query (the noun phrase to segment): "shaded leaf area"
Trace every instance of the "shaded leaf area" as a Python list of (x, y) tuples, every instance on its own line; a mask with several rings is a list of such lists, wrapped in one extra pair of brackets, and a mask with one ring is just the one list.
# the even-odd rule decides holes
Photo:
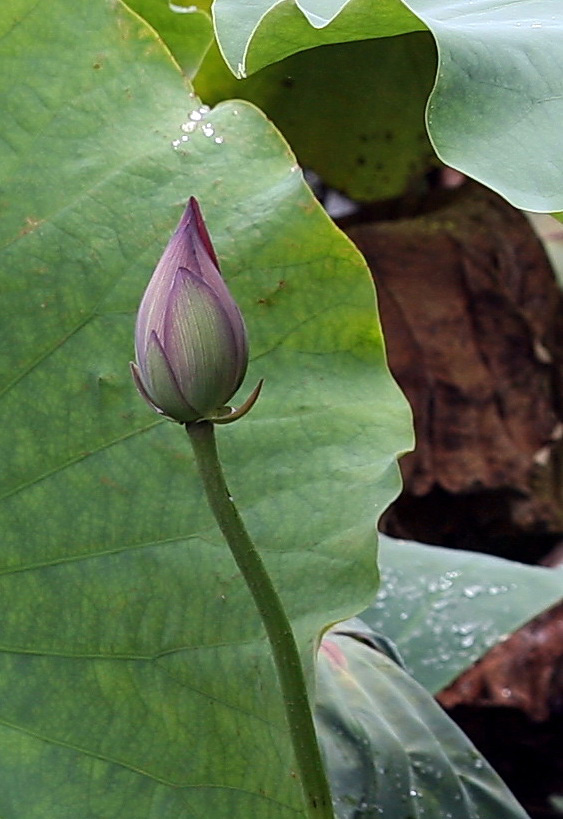
[(417, 819), (424, 816), (438, 816), (451, 819), (524, 819), (526, 814), (480, 754), (425, 690), (391, 659), (377, 649), (379, 642), (363, 624), (351, 621), (339, 625), (324, 637), (319, 658), (319, 676), (316, 721), (327, 759), (339, 819), (390, 817), (397, 819)]
[(410, 674), (435, 695), (451, 683), (492, 648), (521, 626), (563, 598), (563, 571), (525, 565), (482, 554), (448, 549), (390, 538), (382, 535), (380, 544), (381, 588), (374, 602), (360, 616), (374, 630), (384, 634), (396, 644)]
[(445, 164), (454, 167), (495, 190), (519, 208), (542, 211), (560, 211), (563, 206), (563, 164), (561, 160), (560, 122), (563, 116), (563, 54), (560, 46), (563, 33), (563, 14), (560, 5), (549, 0), (527, 0), (515, 3), (511, 0), (485, 0), (470, 4), (454, 0), (405, 0), (405, 5), (424, 21), (436, 39), (439, 55), (437, 82), (428, 106), (428, 128), (436, 152)]
[[(417, 436), (416, 450), (401, 461), (406, 491), (385, 522), (388, 533), (430, 542), (484, 549), (491, 539), (535, 531), (559, 531), (562, 525), (559, 471), (560, 402), (557, 384), (560, 356), (557, 338), (561, 300), (558, 286), (543, 249), (524, 216), (494, 194), (472, 183), (424, 201), (422, 215), (389, 222), (374, 222), (351, 226), (347, 232), (367, 258), (377, 285), (390, 365), (413, 409)], [(521, 554), (526, 561), (535, 556)]]
[[(151, 413), (136, 394), (127, 369), (133, 346), (134, 314), (144, 288), (189, 195), (198, 196), (231, 288), (246, 316), (254, 357), (244, 389), (264, 375), (268, 386), (248, 422), (220, 434), (220, 447), (234, 496), (263, 553), (294, 624), (311, 684), (314, 640), (323, 627), (364, 607), (376, 589), (374, 516), (397, 494), (399, 481), (393, 452), (410, 445), (409, 412), (385, 365), (371, 282), (361, 257), (316, 204), (280, 135), (255, 108), (240, 102), (205, 111), (152, 31), (120, 5), (57, 0), (47, 6), (23, 0), (0, 10), (0, 84), (3, 101), (1, 262), (2, 282), (0, 361), (3, 417), (0, 519), (3, 541), (0, 571), (0, 813), (5, 819), (163, 817), (235, 816), (294, 817), (304, 813), (269, 648), (250, 598), (208, 512), (183, 430)], [(345, 508), (333, 503), (344, 481), (351, 494)]]
[(391, 36), (426, 29), (426, 25), (399, 0), (378, 0), (376, 12), (371, 0), (334, 0), (328, 4), (324, 2), (297, 2), (290, 0), (260, 0), (251, 4), (242, 4), (237, 0), (215, 0), (213, 11), (217, 39), (224, 58), (234, 76), (244, 77), (300, 51), (324, 45)]
[(482, 659), (439, 695), (439, 700), (444, 707), (450, 709), (459, 705), (512, 707), (522, 711), (535, 721), (545, 721), (554, 713), (560, 712), (563, 701), (563, 605), (559, 605), (538, 617), (487, 653)]
[[(435, 87), (428, 109), (428, 126), (432, 143), (440, 159), (502, 194), (517, 207), (541, 211), (561, 211), (563, 207), (563, 166), (560, 161), (559, 125), (563, 110), (561, 35), (563, 28), (563, 16), (552, 0), (527, 0), (515, 4), (512, 0), (482, 0), (470, 7), (455, 0), (409, 0), (403, 5), (417, 17), (399, 22), (398, 4), (386, 4), (380, 17), (381, 6), (359, 2), (349, 2), (335, 21), (319, 30), (309, 26), (308, 47), (323, 44), (321, 37), (331, 37), (330, 43), (376, 36), (380, 23), (387, 35), (419, 30), (420, 20), (432, 31), (441, 57)], [(287, 0), (279, 6), (265, 0), (242, 14), (234, 0), (220, 0), (216, 5), (217, 36), (226, 59), (234, 72), (241, 76), (304, 46), (276, 47), (279, 35), (300, 19), (299, 9)], [(373, 25), (375, 33), (365, 34)], [(338, 28), (346, 17), (341, 34)], [(301, 26), (308, 25), (302, 15)]]
[(194, 5), (178, 3), (173, 5), (165, 0), (127, 0), (126, 5), (153, 27), (178, 64), (182, 71), (189, 79), (193, 79), (199, 69), (204, 56), (214, 37), (210, 14)]
[[(423, 33), (328, 46), (299, 53), (265, 69), (246, 80), (238, 81), (229, 73), (216, 48), (210, 49), (195, 80), (195, 87), (202, 99), (210, 104), (235, 97), (249, 100), (262, 109), (281, 131), (292, 147), (301, 165), (317, 172), (325, 183), (360, 201), (397, 197), (416, 185), (435, 160), (425, 129), (424, 108), (433, 83), (436, 67), (436, 55), (431, 35)], [(358, 82), (366, 92), (358, 95)]]

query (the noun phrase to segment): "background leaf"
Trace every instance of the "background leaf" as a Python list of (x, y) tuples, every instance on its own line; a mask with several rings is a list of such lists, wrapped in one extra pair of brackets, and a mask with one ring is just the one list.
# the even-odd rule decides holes
[(374, 648), (373, 636), (359, 621), (353, 620), (339, 625), (325, 636), (319, 658), (319, 686), (316, 719), (327, 758), (340, 819), (391, 817), (442, 817), (452, 819), (522, 819), (527, 816), (503, 783), (468, 739), (426, 691), (391, 659)]
[(214, 39), (211, 17), (206, 11), (194, 5), (171, 4), (165, 0), (127, 0), (126, 5), (154, 28), (179, 65), (183, 72), (188, 78), (193, 79), (208, 48)]
[[(270, 0), (260, 0), (251, 4), (242, 4), (236, 0), (215, 0), (213, 11), (216, 35), (223, 57), (235, 76), (244, 77), (297, 52), (323, 45), (384, 37), (426, 29), (425, 24), (407, 9), (400, 0), (378, 0), (377, 10), (374, 14), (372, 0), (349, 0), (344, 4), (339, 0), (335, 0), (330, 6), (331, 10), (343, 5), (343, 9), (328, 26), (323, 20), (323, 28), (314, 28), (298, 6), (313, 8), (313, 4), (297, 3), (292, 0), (277, 2)], [(315, 2), (314, 6), (317, 11), (327, 8), (326, 3)]]
[(380, 557), (382, 580), (381, 588), (373, 605), (361, 614), (361, 618), (375, 630), (384, 634), (396, 644), (407, 667), (414, 677), (432, 693), (439, 692), (494, 645), (534, 617), (563, 598), (563, 571), (525, 565), (484, 554), (449, 549), (380, 536)]
[[(551, 0), (480, 0), (469, 5), (458, 0), (409, 0), (374, 4), (360, 0), (349, 2), (334, 21), (320, 30), (309, 26), (292, 0), (275, 5), (269, 0), (245, 9), (243, 19), (240, 5), (229, 0), (217, 0), (214, 12), (217, 38), (226, 61), (237, 76), (243, 76), (304, 48), (418, 31), (426, 26), (434, 36), (439, 51), (439, 68), (427, 111), (428, 131), (438, 158), (496, 191), (517, 207), (535, 211), (559, 211), (563, 209), (563, 163), (561, 159), (560, 123), (563, 117), (563, 55), (560, 46), (563, 29), (563, 11)], [(373, 81), (371, 73), (364, 77), (362, 98), (369, 98)], [(391, 92), (395, 93), (402, 87), (397, 80)], [(405, 7), (413, 14), (405, 18)], [(340, 112), (334, 110), (335, 123)]]
[[(435, 156), (426, 134), (424, 112), (436, 70), (436, 56), (433, 41), (427, 31), (405, 36), (383, 38), (333, 45), (301, 52), (266, 68), (246, 80), (236, 80), (226, 67), (216, 48), (210, 49), (195, 80), (195, 87), (202, 99), (211, 104), (233, 97), (247, 99), (260, 107), (281, 131), (292, 147), (301, 165), (317, 172), (325, 183), (360, 201), (390, 198), (401, 195), (427, 171)], [(358, 83), (364, 87), (366, 93), (358, 94)]]
[(405, 5), (424, 21), (436, 39), (439, 55), (437, 82), (428, 106), (428, 129), (439, 159), (497, 191), (518, 208), (537, 211), (557, 211), (563, 209), (563, 162), (561, 158), (561, 122), (563, 118), (563, 53), (561, 46), (563, 31), (563, 12), (560, 5), (549, 0), (526, 0), (516, 3), (511, 0), (484, 0), (470, 4), (456, 0), (405, 0)]
[(246, 590), (206, 507), (183, 429), (153, 415), (135, 393), (128, 371), (135, 311), (148, 279), (189, 194), (199, 197), (229, 283), (248, 321), (253, 359), (243, 393), (261, 376), (267, 378), (263, 398), (247, 420), (219, 433), (225, 469), (243, 516), (262, 550), (293, 621), (312, 684), (312, 647), (319, 629), (364, 607), (376, 588), (374, 519), (399, 489), (394, 453), (411, 443), (410, 414), (385, 365), (369, 274), (360, 256), (314, 201), (288, 148), (262, 114), (245, 103), (228, 103), (208, 113), (186, 89), (179, 71), (152, 32), (119, 4), (55, 0), (47, 6), (21, 0), (0, 9), (0, 83), (5, 112), (0, 150), (2, 218), (0, 222), (2, 411), (0, 525), (4, 536), (0, 572), (0, 813), (5, 819), (166, 817), (225, 816), (296, 817), (303, 813), (276, 681), (262, 629)]
[(319, 28), (323, 28), (333, 21), (342, 11), (350, 0), (296, 0), (296, 5), (304, 15), (312, 27)]

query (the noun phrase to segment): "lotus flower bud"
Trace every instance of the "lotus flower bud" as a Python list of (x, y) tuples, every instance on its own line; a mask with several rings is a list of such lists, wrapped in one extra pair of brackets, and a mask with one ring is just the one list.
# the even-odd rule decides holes
[(187, 423), (201, 419), (224, 423), (235, 420), (249, 410), (258, 396), (262, 383), (258, 385), (247, 401), (237, 410), (224, 406), (238, 389), (244, 377), (248, 361), (248, 343), (244, 320), (220, 273), (217, 259), (197, 201), (192, 197), (148, 284), (138, 311), (135, 334), (136, 363), (131, 363), (132, 374), (139, 393), (155, 411), (181, 423)]

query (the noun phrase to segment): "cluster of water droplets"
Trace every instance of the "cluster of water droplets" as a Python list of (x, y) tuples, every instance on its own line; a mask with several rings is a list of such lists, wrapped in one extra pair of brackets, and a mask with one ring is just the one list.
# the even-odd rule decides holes
[(202, 105), (188, 112), (186, 121), (182, 123), (180, 127), (181, 133), (180, 137), (173, 140), (171, 144), (173, 149), (177, 150), (182, 147), (187, 147), (190, 140), (195, 134), (200, 133), (205, 137), (213, 140), (214, 144), (221, 145), (224, 141), (224, 137), (216, 133), (214, 125), (209, 121), (208, 116), (211, 110), (208, 105)]
[[(394, 567), (382, 567), (382, 582), (380, 591), (371, 609), (370, 625), (396, 641), (408, 668), (411, 655), (416, 658), (416, 666), (437, 670), (458, 667), (461, 657), (469, 665), (492, 646), (506, 639), (507, 635), (498, 633), (497, 617), (510, 609), (510, 599), (518, 585), (513, 582), (478, 581), (475, 577), (475, 572), (461, 567), (433, 574), (422, 569), (417, 578)], [(498, 598), (492, 608), (484, 598)], [(421, 640), (426, 641), (426, 652), (420, 652)], [(479, 603), (473, 612), (470, 601), (477, 599)]]

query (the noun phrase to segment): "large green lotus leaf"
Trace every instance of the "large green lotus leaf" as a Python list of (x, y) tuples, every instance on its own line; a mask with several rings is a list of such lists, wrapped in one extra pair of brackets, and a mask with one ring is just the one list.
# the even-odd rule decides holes
[(375, 10), (373, 0), (283, 0), (260, 0), (250, 3), (242, 3), (238, 0), (214, 0), (213, 11), (216, 35), (223, 57), (235, 76), (244, 77), (297, 52), (323, 45), (391, 36), (409, 32), (426, 30), (425, 24), (407, 9), (400, 0), (378, 0)]
[(370, 626), (395, 642), (409, 671), (432, 693), (439, 692), (497, 643), (537, 615), (563, 598), (563, 571), (525, 565), (480, 553), (461, 551), (399, 540), (381, 536), (380, 548), (381, 588), (373, 605), (360, 615)]
[[(332, 45), (300, 52), (264, 69), (245, 80), (236, 80), (226, 67), (215, 48), (210, 49), (195, 80), (195, 86), (202, 99), (211, 104), (234, 97), (244, 98), (259, 106), (282, 132), (295, 152), (301, 165), (317, 172), (326, 183), (359, 201), (370, 201), (400, 196), (426, 171), (436, 157), (426, 134), (424, 111), (436, 72), (436, 54), (433, 39), (427, 31), (406, 35)], [(359, 83), (365, 92), (358, 94)]]
[(4, 107), (0, 148), (1, 391), (0, 560), (0, 815), (5, 819), (129, 819), (174, 819), (209, 816), (296, 817), (304, 814), (279, 692), (264, 634), (247, 591), (207, 509), (184, 430), (152, 413), (135, 392), (128, 371), (135, 311), (152, 270), (191, 193), (199, 197), (229, 283), (247, 318), (253, 358), (242, 396), (264, 375), (264, 394), (248, 419), (218, 432), (230, 487), (273, 575), (296, 630), (311, 687), (314, 641), (321, 628), (364, 607), (377, 588), (373, 520), (399, 489), (394, 452), (411, 444), (409, 412), (386, 368), (369, 275), (361, 257), (316, 204), (282, 138), (259, 111), (242, 102), (204, 111), (152, 30), (119, 3), (20, 0), (0, 7), (0, 88)]
[(517, 207), (540, 211), (555, 211), (563, 209), (563, 168), (561, 130), (563, 118), (563, 6), (553, 0), (482, 0), (470, 3), (465, 0), (405, 0), (405, 4), (426, 23), (436, 39), (439, 53), (439, 66), (436, 86), (428, 106), (428, 128), (435, 149), (443, 161), (499, 192)]
[(527, 815), (483, 757), (422, 686), (391, 659), (375, 648), (379, 643), (375, 634), (353, 619), (348, 623), (340, 624), (324, 638), (320, 655), (318, 697), (316, 720), (326, 756), (340, 819), (377, 819), (381, 816), (396, 819), (420, 819), (427, 817), (452, 819), (525, 819)]

